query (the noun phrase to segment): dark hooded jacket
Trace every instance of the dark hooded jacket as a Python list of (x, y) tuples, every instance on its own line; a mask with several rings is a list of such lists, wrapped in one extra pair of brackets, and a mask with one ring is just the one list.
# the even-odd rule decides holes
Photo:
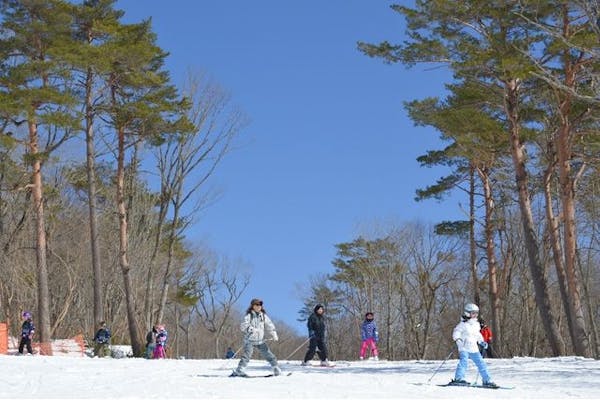
[(314, 311), (308, 319), (307, 325), (308, 329), (309, 337), (314, 337), (323, 340), (325, 336), (325, 325), (323, 315), (317, 313), (317, 310), (323, 306), (319, 304), (314, 308)]

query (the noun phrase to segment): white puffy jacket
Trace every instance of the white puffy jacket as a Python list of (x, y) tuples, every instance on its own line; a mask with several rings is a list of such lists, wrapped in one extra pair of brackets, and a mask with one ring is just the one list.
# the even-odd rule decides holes
[(464, 351), (471, 353), (479, 352), (478, 343), (483, 342), (484, 340), (480, 332), (480, 325), (476, 317), (466, 321), (462, 321), (454, 328), (452, 336), (453, 339), (457, 344), (459, 352)]
[(278, 340), (276, 330), (274, 325), (270, 319), (265, 313), (261, 312), (250, 311), (250, 312), (246, 314), (240, 326), (241, 331), (245, 333), (244, 339), (255, 344), (262, 344), (265, 338), (265, 332), (269, 334), (269, 337), (274, 340)]

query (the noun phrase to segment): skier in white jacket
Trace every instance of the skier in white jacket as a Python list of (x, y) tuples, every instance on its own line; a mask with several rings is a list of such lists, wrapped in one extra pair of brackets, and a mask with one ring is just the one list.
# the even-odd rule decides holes
[(472, 359), (479, 371), (482, 377), (484, 386), (495, 388), (499, 387), (493, 382), (492, 382), (485, 363), (479, 351), (478, 344), (486, 348), (487, 344), (484, 340), (480, 332), (480, 325), (478, 321), (478, 317), (479, 309), (477, 305), (470, 303), (465, 306), (461, 322), (454, 328), (452, 336), (457, 345), (459, 354), (459, 362), (455, 373), (455, 377), (450, 383), (450, 385), (469, 385), (469, 383), (464, 379), (468, 364), (468, 359)]
[(241, 331), (245, 334), (242, 354), (238, 366), (230, 376), (237, 376), (246, 377), (247, 375), (244, 370), (248, 364), (253, 352), (254, 347), (257, 347), (263, 357), (270, 363), (273, 368), (273, 375), (280, 375), (281, 371), (278, 365), (277, 359), (265, 342), (265, 333), (269, 334), (272, 340), (277, 341), (278, 337), (275, 327), (263, 308), (263, 302), (259, 299), (253, 299), (240, 326)]

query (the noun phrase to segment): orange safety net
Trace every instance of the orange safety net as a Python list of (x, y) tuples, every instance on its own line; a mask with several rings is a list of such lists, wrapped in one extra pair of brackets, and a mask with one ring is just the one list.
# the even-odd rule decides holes
[(6, 323), (0, 323), (0, 354), (7, 354), (8, 352), (8, 328)]

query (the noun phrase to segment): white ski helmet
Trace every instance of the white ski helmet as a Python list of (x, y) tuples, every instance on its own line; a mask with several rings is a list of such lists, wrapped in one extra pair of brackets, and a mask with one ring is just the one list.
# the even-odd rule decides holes
[(471, 313), (474, 312), (479, 312), (479, 308), (476, 304), (472, 303), (469, 303), (465, 305), (463, 315), (466, 318), (471, 318)]

